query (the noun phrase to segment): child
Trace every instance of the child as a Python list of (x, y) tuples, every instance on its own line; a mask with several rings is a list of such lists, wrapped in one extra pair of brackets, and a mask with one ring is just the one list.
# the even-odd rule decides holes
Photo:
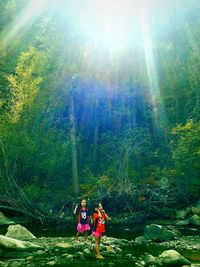
[[(78, 211), (78, 223), (77, 227), (76, 242), (78, 242), (78, 239), (79, 233), (84, 233), (85, 235), (85, 242), (87, 242), (88, 238), (88, 231), (90, 230), (90, 226), (88, 222), (88, 219), (91, 218), (89, 211), (86, 206), (86, 200), (84, 199), (82, 199), (81, 203), (81, 207)], [(74, 213), (75, 215), (77, 212), (78, 206), (79, 204), (78, 204), (75, 206)]]
[(104, 258), (101, 254), (100, 256), (100, 251), (99, 247), (100, 241), (102, 234), (103, 233), (105, 232), (105, 220), (111, 220), (111, 219), (106, 213), (104, 209), (103, 211), (103, 207), (101, 203), (100, 204), (99, 202), (98, 207), (95, 208), (94, 217), (93, 231), (92, 233), (95, 239), (95, 244), (96, 258), (99, 259), (104, 259)]

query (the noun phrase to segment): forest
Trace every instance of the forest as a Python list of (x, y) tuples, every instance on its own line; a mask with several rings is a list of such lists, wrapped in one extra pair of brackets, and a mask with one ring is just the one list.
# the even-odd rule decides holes
[[(91, 207), (98, 201), (102, 202), (107, 210), (116, 220), (126, 222), (127, 215), (135, 224), (154, 219), (175, 220), (177, 211), (192, 206), (200, 200), (200, 15), (200, 2), (196, 0), (164, 0), (104, 1), (82, 1), (46, 0), (42, 1), (24, 0), (0, 0), (0, 200), (0, 210), (9, 216), (21, 217), (40, 223), (48, 223), (73, 217), (74, 206), (84, 198)], [(196, 216), (200, 215), (200, 201), (198, 211)]]

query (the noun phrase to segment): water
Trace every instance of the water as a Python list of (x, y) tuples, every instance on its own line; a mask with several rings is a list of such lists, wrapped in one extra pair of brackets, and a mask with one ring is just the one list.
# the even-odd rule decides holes
[[(37, 237), (70, 237), (75, 236), (76, 230), (76, 225), (69, 223), (65, 225), (59, 226), (52, 227), (54, 226), (49, 226), (37, 225), (25, 226)], [(121, 238), (129, 240), (134, 240), (138, 236), (142, 235), (144, 230), (144, 225), (135, 225), (134, 227), (111, 225), (108, 224), (106, 228), (106, 235), (117, 238)], [(110, 258), (103, 261), (98, 261), (92, 258), (89, 262), (87, 261), (80, 261), (82, 260), (77, 261), (75, 265), (68, 263), (67, 266), (85, 267), (89, 265), (94, 267), (101, 266), (110, 266), (123, 267), (128, 264), (134, 267), (133, 262), (124, 258), (125, 259), (120, 259), (120, 263), (114, 258)], [(151, 245), (136, 245), (134, 244), (130, 246), (123, 247), (123, 252), (126, 254), (131, 254), (138, 258), (146, 252), (151, 254), (157, 256), (166, 249), (155, 244)], [(200, 251), (179, 251), (181, 254), (194, 263), (200, 263)], [(186, 227), (178, 227), (179, 231), (185, 236), (194, 236), (199, 234), (199, 229), (194, 228), (190, 227), (184, 228)], [(7, 225), (3, 227), (0, 227), (0, 234), (5, 234), (7, 229)], [(67, 265), (63, 263), (55, 266), (63, 267)], [(38, 264), (39, 267), (39, 261)]]

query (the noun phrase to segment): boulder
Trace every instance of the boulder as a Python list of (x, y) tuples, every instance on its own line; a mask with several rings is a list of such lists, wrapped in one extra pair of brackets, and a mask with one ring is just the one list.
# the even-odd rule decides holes
[(146, 262), (144, 263), (153, 264), (156, 262), (156, 258), (150, 254), (146, 253), (145, 253), (143, 257), (143, 260)]
[(107, 245), (106, 247), (106, 251), (109, 253), (116, 254), (116, 252), (112, 246)]
[(177, 210), (176, 213), (176, 219), (185, 219), (186, 215), (187, 215), (187, 211), (185, 210)]
[(143, 236), (147, 239), (148, 239), (160, 242), (172, 240), (176, 239), (179, 235), (179, 233), (175, 228), (171, 227), (164, 227), (160, 225), (152, 224), (151, 225), (147, 225), (145, 228)]
[(122, 249), (118, 247), (115, 247), (115, 249), (116, 253), (121, 254), (122, 253)]
[(191, 263), (189, 261), (176, 251), (174, 250), (167, 250), (163, 252), (159, 257), (162, 261), (163, 265), (170, 266), (176, 266), (191, 265)]
[(7, 237), (3, 235), (0, 235), (0, 247), (6, 250), (23, 251), (31, 251), (44, 249), (42, 247), (31, 242), (18, 240), (13, 238)]
[(195, 216), (195, 214), (200, 215), (200, 207), (191, 207), (192, 212)]
[(184, 219), (186, 220), (181, 220), (176, 222), (176, 225), (181, 226), (186, 226), (190, 224), (190, 219)]
[(92, 257), (94, 256), (91, 251), (87, 248), (86, 247), (83, 251), (83, 255), (87, 258)]
[(145, 237), (141, 236), (140, 236), (136, 238), (135, 239), (135, 243), (140, 245), (141, 244), (147, 243), (148, 241)]
[(66, 249), (64, 250), (69, 249), (73, 248), (73, 244), (72, 244), (61, 242), (57, 243), (55, 245), (56, 248), (64, 249)]
[(165, 189), (169, 187), (169, 182), (168, 178), (164, 177), (162, 177), (159, 181), (159, 186), (161, 189)]
[(36, 238), (31, 232), (24, 227), (19, 224), (15, 225), (10, 225), (8, 228), (6, 235), (8, 237), (14, 238), (18, 239), (23, 240), (31, 238)]
[(12, 220), (8, 218), (1, 212), (0, 213), (0, 225), (7, 225), (14, 224), (16, 223)]
[(194, 206), (200, 208), (200, 200), (196, 202)]
[(190, 218), (190, 224), (197, 226), (200, 226), (200, 216), (199, 216), (196, 214), (194, 215)]

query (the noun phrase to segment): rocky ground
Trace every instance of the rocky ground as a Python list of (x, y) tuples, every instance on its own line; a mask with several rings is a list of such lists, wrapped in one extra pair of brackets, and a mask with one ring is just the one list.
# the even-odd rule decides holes
[(34, 237), (27, 229), (19, 225), (9, 226), (6, 236), (0, 234), (0, 253), (1, 257), (0, 266), (4, 267), (37, 266), (89, 266), (126, 266), (126, 265), (142, 267), (143, 266), (185, 266), (200, 267), (200, 236), (189, 236), (185, 237), (181, 236), (179, 232), (173, 228), (154, 224), (146, 226), (143, 236), (137, 238), (131, 241), (109, 237), (103, 237), (101, 244), (101, 252), (105, 259), (98, 261), (95, 256), (94, 249), (94, 241), (91, 235), (86, 245), (81, 237), (80, 242), (76, 243), (73, 237), (66, 237), (48, 238), (44, 237), (38, 238)]

